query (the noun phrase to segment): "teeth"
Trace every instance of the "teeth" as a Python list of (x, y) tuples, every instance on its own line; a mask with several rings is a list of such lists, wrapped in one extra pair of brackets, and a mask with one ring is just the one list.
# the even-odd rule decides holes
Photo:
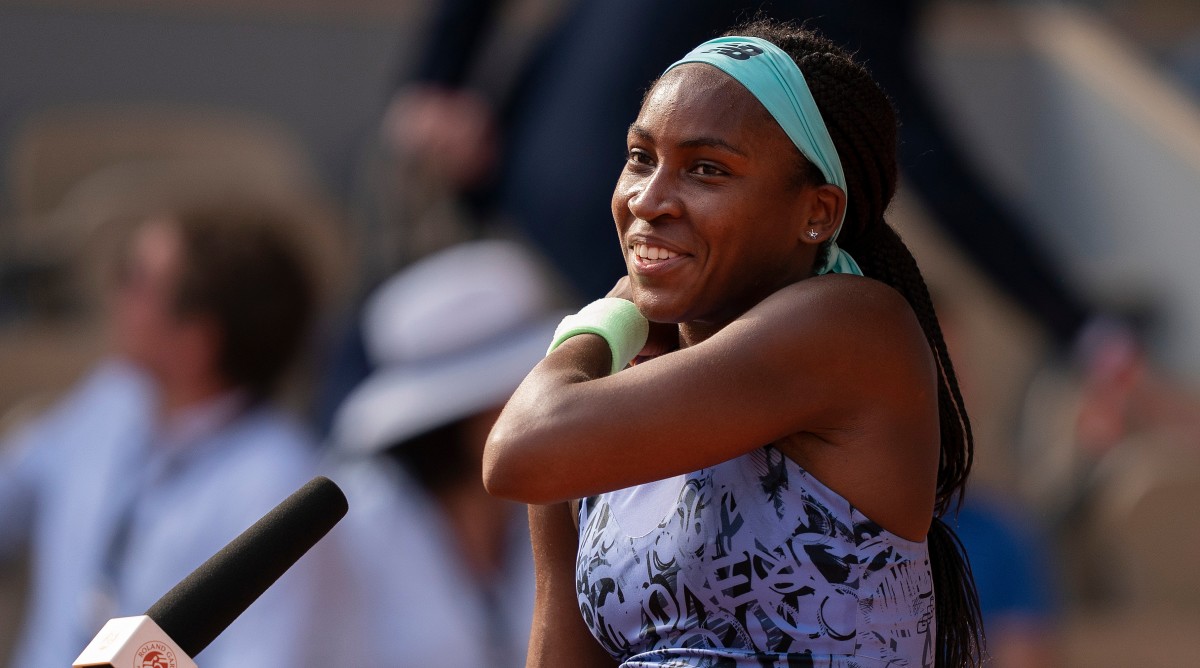
[(645, 244), (634, 244), (634, 252), (640, 259), (654, 261), (670, 259), (678, 256), (678, 254), (663, 248), (652, 246)]

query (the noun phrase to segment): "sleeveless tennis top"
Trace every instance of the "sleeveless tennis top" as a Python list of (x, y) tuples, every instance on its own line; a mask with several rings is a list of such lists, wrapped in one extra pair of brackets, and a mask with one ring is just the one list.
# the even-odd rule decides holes
[(910, 542), (881, 528), (775, 448), (768, 446), (701, 471), (586, 499), (581, 505), (576, 581), (580, 610), (594, 637), (626, 668), (670, 667), (843, 668), (889, 666), (932, 667), (934, 660), (934, 597), (926, 542)]

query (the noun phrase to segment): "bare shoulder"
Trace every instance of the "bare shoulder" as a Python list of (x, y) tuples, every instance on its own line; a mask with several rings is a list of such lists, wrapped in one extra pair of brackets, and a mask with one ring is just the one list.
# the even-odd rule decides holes
[(816, 337), (826, 336), (845, 342), (856, 342), (861, 344), (886, 343), (892, 346), (909, 342), (924, 348), (926, 344), (921, 324), (909, 303), (898, 291), (879, 281), (859, 276), (841, 275), (824, 275), (798, 282), (776, 292), (746, 314), (747, 319), (761, 318), (773, 324), (794, 324), (797, 331)]
[(766, 365), (776, 369), (775, 383), (785, 386), (794, 380), (805, 389), (824, 393), (833, 406), (851, 406), (869, 397), (871, 401), (910, 396), (910, 388), (931, 389), (936, 381), (933, 355), (916, 313), (900, 293), (885, 284), (865, 277), (839, 275), (814, 277), (786, 287), (771, 295), (726, 329)]

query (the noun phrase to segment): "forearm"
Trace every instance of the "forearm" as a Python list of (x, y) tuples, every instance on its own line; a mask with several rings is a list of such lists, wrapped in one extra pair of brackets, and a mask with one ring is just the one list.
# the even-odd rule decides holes
[(529, 645), (527, 668), (574, 666), (585, 668), (611, 668), (617, 664), (590, 634), (583, 621), (576, 596), (574, 567), (578, 541), (568, 504), (562, 503), (546, 506), (529, 506), (530, 529), (534, 550), (537, 590), (534, 615)]
[(489, 434), (485, 451), (483, 467), (484, 485), (495, 495), (531, 503), (542, 503), (562, 500), (551, 483), (560, 477), (554, 475), (557, 451), (569, 445), (571, 407), (584, 400), (574, 389), (579, 385), (609, 375), (612, 354), (604, 339), (594, 334), (582, 334), (566, 340), (533, 370), (512, 396)]

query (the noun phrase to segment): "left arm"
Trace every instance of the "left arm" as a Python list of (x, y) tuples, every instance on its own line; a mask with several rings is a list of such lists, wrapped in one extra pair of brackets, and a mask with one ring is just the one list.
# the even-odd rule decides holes
[(834, 444), (858, 438), (866, 422), (905, 430), (907, 415), (924, 415), (933, 381), (929, 348), (910, 308), (899, 294), (879, 282), (853, 277), (819, 277), (780, 290), (700, 344), (673, 352), (606, 377), (610, 364), (608, 346), (598, 335), (579, 335), (568, 340), (536, 366), (510, 400), (489, 436), (484, 462), (484, 483), (492, 493), (537, 505), (586, 496), (708, 467), (798, 432), (811, 432)]

